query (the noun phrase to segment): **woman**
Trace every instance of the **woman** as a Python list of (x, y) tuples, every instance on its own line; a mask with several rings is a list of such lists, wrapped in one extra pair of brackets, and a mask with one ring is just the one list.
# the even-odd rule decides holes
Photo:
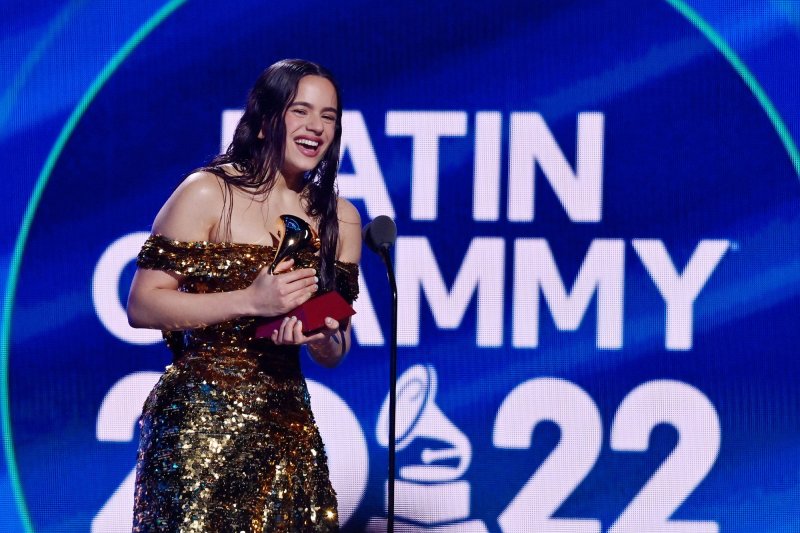
[[(128, 302), (129, 322), (135, 327), (162, 328), (174, 360), (148, 398), (143, 410), (135, 492), (134, 531), (338, 531), (335, 494), (330, 484), (327, 463), (299, 364), (299, 345), (305, 345), (312, 358), (324, 366), (336, 366), (350, 347), (350, 323), (327, 318), (323, 330), (305, 335), (301, 321), (288, 316), (268, 339), (253, 339), (256, 318), (286, 314), (318, 292), (336, 289), (351, 302), (357, 295), (357, 279), (361, 245), (360, 218), (353, 205), (337, 196), (335, 184), (341, 134), (341, 100), (332, 74), (314, 63), (289, 59), (272, 65), (257, 79), (228, 150), (203, 169), (188, 176), (158, 212), (152, 234), (141, 251)], [(321, 242), (319, 256), (310, 251), (280, 263), (273, 274), (266, 268), (274, 258), (278, 228), (274, 223), (283, 213), (298, 216), (317, 229)]]

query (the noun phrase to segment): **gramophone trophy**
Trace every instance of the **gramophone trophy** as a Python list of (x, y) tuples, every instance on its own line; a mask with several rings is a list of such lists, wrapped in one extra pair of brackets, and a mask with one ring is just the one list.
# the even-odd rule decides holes
[[(323, 294), (315, 296), (289, 312), (275, 317), (268, 317), (257, 322), (255, 334), (257, 338), (270, 337), (275, 330), (279, 330), (281, 323), (286, 316), (295, 316), (303, 323), (303, 334), (309, 335), (325, 327), (324, 321), (326, 317), (331, 317), (340, 322), (346, 318), (353, 315), (355, 311), (338, 292), (332, 290)], [(320, 247), (320, 241), (315, 232), (306, 221), (299, 217), (292, 215), (285, 214), (280, 216), (278, 222), (282, 227), (281, 238), (274, 258), (268, 269), (272, 273), (280, 262), (291, 257), (295, 262), (291, 270), (298, 268), (314, 267), (308, 260)]]

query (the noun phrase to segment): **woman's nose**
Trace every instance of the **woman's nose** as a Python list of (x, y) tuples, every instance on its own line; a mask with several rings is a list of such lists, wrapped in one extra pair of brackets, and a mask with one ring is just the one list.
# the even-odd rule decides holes
[(306, 124), (306, 128), (311, 131), (319, 135), (323, 132), (324, 128), (322, 118), (311, 114)]

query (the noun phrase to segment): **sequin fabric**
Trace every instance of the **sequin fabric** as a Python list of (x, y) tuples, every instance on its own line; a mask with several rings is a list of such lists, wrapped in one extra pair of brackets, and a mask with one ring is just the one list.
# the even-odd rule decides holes
[[(311, 410), (308, 392), (300, 367), (298, 346), (276, 346), (267, 340), (253, 339), (255, 318), (244, 318), (183, 332), (165, 332), (165, 338), (173, 354), (173, 361), (146, 400), (140, 424), (141, 436), (137, 462), (133, 532), (319, 532), (338, 531), (336, 499), (330, 480), (324, 448)], [(270, 263), (275, 253), (274, 247), (248, 244), (173, 241), (155, 234), (148, 239), (138, 257), (138, 267), (167, 271), (181, 276), (180, 291), (198, 293), (239, 290), (249, 285), (261, 269)], [(351, 302), (357, 295), (358, 265), (336, 262), (336, 289)], [(318, 259), (310, 254), (296, 261), (303, 266), (318, 266)]]

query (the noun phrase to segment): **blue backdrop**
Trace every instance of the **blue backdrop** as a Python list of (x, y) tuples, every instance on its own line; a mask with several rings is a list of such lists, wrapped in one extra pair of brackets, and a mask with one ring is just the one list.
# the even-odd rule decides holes
[[(226, 143), (250, 85), (264, 67), (282, 57), (303, 57), (329, 66), (342, 85), (345, 112), (340, 192), (356, 204), (365, 220), (388, 213), (400, 227), (394, 258), (400, 289), (398, 520), (402, 531), (755, 532), (800, 530), (800, 407), (798, 345), (800, 238), (800, 106), (796, 60), (800, 47), (800, 7), (793, 1), (516, 1), (412, 4), (353, 1), (289, 3), (187, 1), (126, 3), (85, 1), (4, 5), (0, 141), (7, 181), (2, 223), (3, 309), (0, 396), (5, 459), (0, 468), (0, 530), (125, 532), (129, 525), (137, 417), (144, 397), (170, 358), (157, 333), (128, 329), (122, 310), (138, 250), (159, 207), (184, 174), (207, 161)], [(389, 295), (379, 259), (364, 255), (352, 353), (332, 372), (304, 360), (347, 531), (380, 530), (385, 519), (387, 354)]]

